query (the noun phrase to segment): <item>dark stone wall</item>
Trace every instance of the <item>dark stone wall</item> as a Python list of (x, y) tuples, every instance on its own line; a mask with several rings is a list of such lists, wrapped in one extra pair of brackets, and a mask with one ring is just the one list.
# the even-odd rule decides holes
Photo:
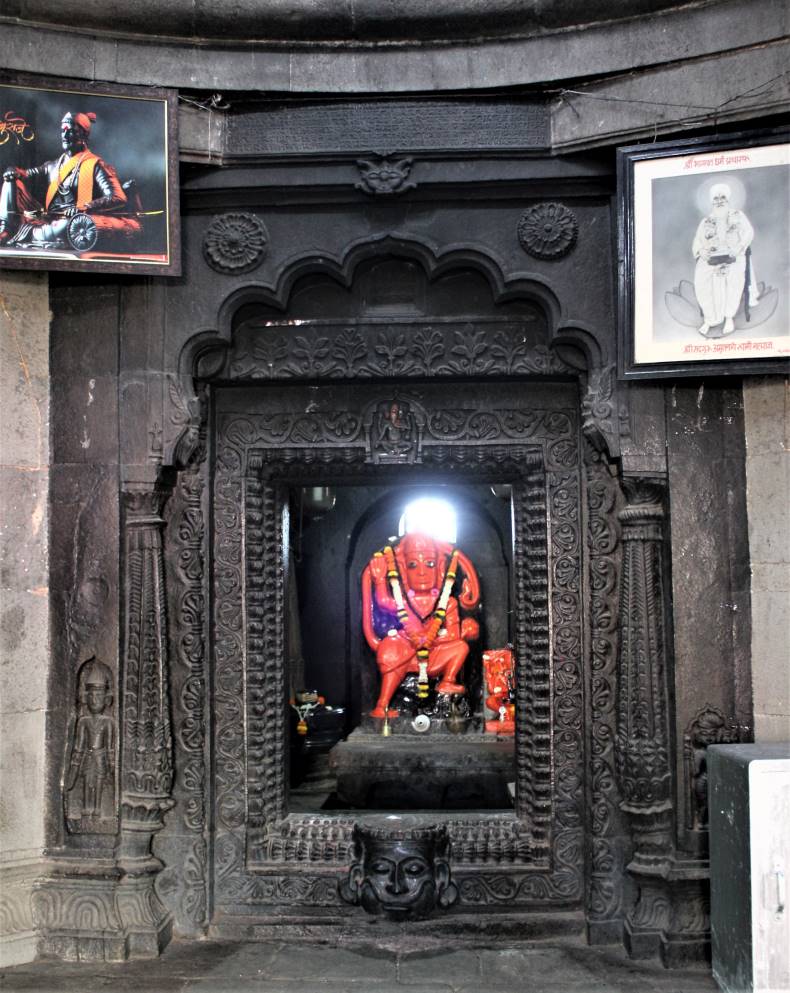
[[(225, 819), (236, 843), (245, 837), (243, 716), (239, 688), (243, 649), (233, 640), (231, 665), (213, 667), (210, 584), (238, 581), (213, 543), (220, 531), (244, 528), (242, 489), (222, 496), (231, 508), (221, 526), (212, 517), (223, 411), (264, 420), (281, 405), (287, 416), (307, 414), (312, 387), (337, 386), (335, 413), (358, 380), (386, 393), (403, 383), (425, 398), (441, 379), (473, 405), (476, 380), (500, 380), (509, 397), (523, 391), (525, 409), (577, 409), (584, 430), (569, 445), (594, 494), (563, 495), (559, 469), (551, 471), (560, 515), (575, 505), (573, 530), (599, 568), (553, 576), (557, 591), (572, 584), (551, 609), (579, 603), (592, 625), (579, 667), (588, 683), (576, 685), (574, 665), (555, 673), (599, 720), (615, 722), (616, 672), (634, 661), (617, 655), (617, 634), (628, 626), (631, 646), (640, 644), (659, 613), (668, 639), (644, 664), (660, 670), (650, 690), (661, 697), (670, 769), (656, 774), (671, 801), (657, 826), (642, 812), (643, 836), (661, 833), (668, 865), (675, 857), (692, 863), (695, 894), (676, 894), (670, 882), (638, 883), (641, 899), (703, 913), (705, 827), (689, 818), (702, 780), (685, 743), (705, 707), (720, 712), (728, 733), (747, 734), (751, 719), (748, 579), (742, 415), (739, 382), (616, 382), (616, 264), (612, 152), (558, 159), (539, 146), (484, 155), (468, 148), (414, 155), (407, 190), (392, 195), (365, 191), (365, 170), (342, 132), (311, 133), (312, 147), (287, 164), (259, 147), (243, 165), (185, 168), (182, 185), (184, 275), (173, 280), (53, 278), (53, 611), (51, 845), (76, 850), (79, 840), (64, 837), (59, 784), (73, 711), (77, 668), (94, 652), (116, 673), (116, 709), (129, 651), (122, 633), (132, 594), (118, 582), (124, 555), (118, 493), (143, 493), (154, 507), (156, 481), (170, 494), (164, 515), (166, 601), (151, 608), (157, 624), (168, 616), (167, 705), (172, 724), (175, 783), (153, 851), (166, 865), (156, 885), (182, 934), (199, 935), (212, 915), (211, 818)], [(353, 724), (367, 707), (377, 678), (359, 634), (358, 582), (367, 557), (394, 531), (392, 519), (383, 531), (371, 508), (395, 514), (389, 480), (366, 478), (339, 492), (335, 510), (301, 534), (296, 564), (307, 684), (336, 704), (349, 705)], [(631, 859), (615, 784), (612, 725), (601, 740), (586, 739), (591, 779), (572, 794), (591, 837), (595, 822), (610, 848), (591, 850), (605, 907), (590, 933), (609, 938), (620, 931), (634, 893), (623, 866)], [(511, 639), (506, 620), (512, 562), (508, 506), (482, 490), (458, 486), (455, 491), (474, 523), (461, 545), (483, 572), (485, 648)], [(573, 215), (575, 242), (554, 257), (535, 258), (519, 242), (519, 223), (527, 207), (557, 202)], [(221, 263), (205, 247), (209, 227), (237, 213), (264, 226), (263, 250), (247, 272)], [(629, 563), (648, 562), (640, 576), (646, 603), (618, 603), (618, 512), (628, 504)], [(409, 324), (438, 337), (441, 360), (419, 358)], [(521, 329), (522, 358), (498, 344), (502, 327)], [(556, 714), (579, 742), (591, 726), (569, 711)], [(275, 600), (279, 563), (265, 562), (267, 610)], [(228, 740), (212, 740), (213, 707), (225, 711)], [(345, 366), (333, 350), (341, 334), (357, 342)], [(298, 412), (282, 400), (293, 381), (300, 384)], [(565, 535), (554, 533), (551, 554), (559, 555)], [(653, 580), (666, 570), (666, 601)], [(140, 631), (152, 623), (137, 603)], [(225, 785), (212, 769), (234, 770)], [(484, 420), (474, 441), (489, 442)], [(595, 807), (581, 811), (588, 788)]]
[(81, 664), (94, 655), (115, 672), (113, 714), (118, 714), (119, 598), (120, 525), (119, 520), (119, 343), (122, 288), (114, 281), (51, 277), (51, 422), (50, 543), (51, 637), (49, 762), (50, 801), (48, 839), (53, 846), (65, 840), (60, 782), (66, 758), (68, 729), (76, 711), (77, 672)]
[(741, 387), (719, 380), (691, 381), (666, 388), (669, 489), (671, 522), (672, 610), (674, 625), (674, 677), (677, 780), (679, 784), (678, 813), (680, 841), (693, 848), (696, 839), (688, 831), (694, 804), (683, 745), (685, 735), (701, 709), (716, 708), (730, 724), (729, 734), (752, 737), (750, 572), (746, 503), (745, 446)]
[[(12, 70), (147, 85), (153, 84), (226, 95), (246, 92), (329, 94), (458, 92), (520, 86), (578, 89), (573, 84), (598, 76), (627, 75), (619, 94), (634, 97), (632, 70), (672, 69), (685, 59), (684, 72), (705, 79), (710, 63), (695, 67), (695, 60), (753, 46), (747, 72), (757, 74), (742, 90), (773, 78), (766, 70), (765, 46), (781, 40), (788, 30), (783, 0), (735, 0), (682, 4), (667, 0), (641, 0), (617, 7), (602, 0), (513, 4), (505, 2), (429, 5), (414, 0), (404, 9), (382, 3), (267, 5), (265, 12), (253, 1), (232, 3), (233, 16), (224, 15), (230, 4), (144, 1), (110, 14), (98, 3), (15, 0), (0, 13), (0, 63)], [(681, 100), (672, 100), (657, 90), (655, 103), (668, 102), (665, 113), (653, 107), (620, 105), (618, 112), (626, 116), (622, 132), (635, 117), (645, 129), (699, 116), (701, 112), (717, 113), (719, 121), (739, 112), (720, 91), (715, 99), (695, 99), (680, 89)], [(602, 109), (599, 102), (587, 106), (569, 95), (560, 102), (592, 123)], [(746, 102), (746, 117), (756, 114), (754, 98)], [(781, 78), (775, 82), (788, 97)]]

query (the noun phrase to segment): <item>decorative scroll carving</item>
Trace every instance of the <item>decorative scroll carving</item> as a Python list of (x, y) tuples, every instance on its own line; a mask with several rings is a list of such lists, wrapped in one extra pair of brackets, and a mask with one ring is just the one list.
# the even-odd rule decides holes
[(268, 235), (264, 224), (256, 215), (245, 213), (228, 213), (214, 218), (204, 234), (203, 248), (204, 256), (209, 266), (221, 273), (240, 274), (253, 270), (262, 262), (267, 250)]
[(589, 764), (590, 778), (590, 826), (592, 837), (587, 916), (588, 924), (605, 922), (621, 916), (622, 886), (622, 852), (615, 839), (626, 832), (620, 822), (619, 798), (614, 771), (614, 755), (617, 645), (619, 556), (619, 535), (616, 518), (618, 487), (602, 457), (588, 445), (586, 464), (587, 483), (590, 610), (590, 671), (591, 747)]
[(390, 323), (352, 327), (328, 323), (302, 327), (297, 335), (286, 329), (248, 322), (237, 331), (228, 361), (228, 374), (233, 378), (285, 380), (303, 378), (419, 378), (545, 374), (576, 374), (574, 370), (538, 339), (548, 333), (531, 328), (539, 319), (537, 312), (514, 321), (477, 324), (470, 322), (440, 322), (424, 325)]
[(726, 717), (721, 711), (709, 705), (700, 709), (684, 731), (684, 757), (687, 797), (686, 824), (689, 829), (695, 831), (708, 831), (708, 783), (706, 753), (708, 745), (734, 743), (740, 740), (739, 726), (735, 719)]
[(363, 426), (362, 418), (356, 414), (345, 412), (328, 412), (330, 413), (311, 414), (276, 413), (259, 420), (256, 424), (261, 440), (266, 443), (276, 445), (294, 445), (317, 446), (329, 444), (350, 443), (362, 438)]
[(525, 252), (537, 258), (545, 260), (556, 260), (568, 254), (574, 247), (578, 234), (578, 224), (575, 214), (562, 204), (555, 202), (546, 202), (528, 208), (522, 215), (517, 228), (519, 241)]
[(115, 720), (112, 713), (113, 695), (113, 675), (109, 667), (92, 657), (81, 666), (78, 675), (77, 717), (74, 723), (66, 769), (64, 803), (67, 828), (70, 833), (101, 833), (114, 834), (117, 829), (117, 810), (115, 792), (115, 749), (116, 741)]
[[(552, 733), (555, 773), (558, 791), (563, 795), (578, 795), (583, 788), (584, 747), (583, 738), (583, 689), (581, 607), (581, 579), (579, 561), (581, 544), (579, 478), (577, 471), (569, 471), (568, 446), (549, 444), (548, 454), (562, 470), (549, 472), (550, 572), (551, 619), (553, 694)], [(578, 807), (558, 810), (553, 828), (553, 846), (557, 887), (568, 898), (582, 896), (583, 885), (576, 863), (583, 840), (584, 822)], [(573, 453), (579, 453), (574, 444)]]
[(245, 809), (243, 685), (243, 591), (241, 533), (244, 518), (242, 472), (243, 444), (239, 446), (229, 443), (226, 434), (218, 446), (214, 487), (214, 568), (217, 597), (214, 619), (214, 693), (215, 751), (214, 755), (215, 821), (215, 892), (219, 903), (234, 898), (243, 859)]
[(548, 452), (548, 464), (555, 467), (573, 466), (578, 460), (578, 446), (571, 432), (571, 420), (567, 414), (555, 411), (504, 409), (493, 411), (480, 411), (464, 409), (449, 410), (434, 410), (427, 419), (426, 434), (428, 439), (444, 442), (464, 440), (479, 442), (506, 440), (525, 441), (539, 437), (553, 439)]
[(369, 194), (378, 195), (400, 194), (416, 187), (416, 183), (408, 180), (413, 164), (413, 158), (407, 157), (395, 160), (389, 157), (379, 157), (377, 161), (366, 159), (357, 160), (356, 164), (360, 174), (360, 181), (355, 184), (355, 188)]
[[(171, 638), (174, 651), (172, 685), (175, 702), (174, 738), (176, 761), (176, 817), (168, 818), (168, 828), (157, 838), (156, 853), (167, 866), (157, 881), (157, 891), (173, 910), (180, 930), (200, 934), (206, 924), (207, 890), (206, 733), (208, 697), (206, 662), (205, 522), (203, 509), (205, 463), (195, 462), (180, 474), (178, 485), (168, 505), (169, 515), (167, 531), (171, 540), (167, 563), (171, 610), (173, 619)], [(197, 453), (205, 451), (201, 443)]]
[(32, 895), (37, 878), (37, 874), (31, 866), (7, 865), (0, 869), (0, 931), (6, 940), (14, 936), (25, 934), (31, 935), (35, 932), (36, 924), (33, 915)]

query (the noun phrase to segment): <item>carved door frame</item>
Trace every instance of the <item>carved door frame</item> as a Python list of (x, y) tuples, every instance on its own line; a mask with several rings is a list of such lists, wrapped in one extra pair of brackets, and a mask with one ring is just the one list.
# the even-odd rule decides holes
[[(214, 497), (214, 572), (219, 596), (214, 606), (216, 822), (214, 892), (219, 914), (250, 914), (287, 900), (292, 905), (338, 907), (336, 885), (340, 871), (350, 860), (351, 831), (359, 817), (288, 813), (285, 783), (285, 556), (283, 550), (284, 486), (332, 478), (367, 480), (382, 473), (365, 433), (366, 410), (398, 393), (397, 383), (352, 385), (358, 404), (335, 419), (280, 410), (279, 401), (292, 386), (260, 389), (261, 405), (255, 413), (216, 413)], [(489, 398), (488, 409), (438, 409), (425, 399), (420, 471), (436, 477), (514, 483), (517, 688), (517, 796), (515, 812), (471, 814), (447, 818), (463, 905), (582, 907), (585, 876), (585, 635), (582, 603), (584, 576), (580, 411), (576, 384), (566, 384), (564, 396), (574, 397), (570, 407), (536, 408), (527, 384), (480, 383)], [(391, 479), (395, 471), (413, 480), (414, 465), (384, 469)], [(521, 404), (502, 409), (502, 395), (522, 395)], [(447, 395), (447, 386), (424, 387), (430, 396)]]

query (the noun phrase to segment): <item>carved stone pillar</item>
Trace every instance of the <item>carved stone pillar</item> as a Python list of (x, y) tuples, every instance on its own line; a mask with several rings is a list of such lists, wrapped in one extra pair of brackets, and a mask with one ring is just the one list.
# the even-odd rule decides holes
[[(124, 628), (120, 674), (120, 831), (116, 836), (115, 782), (113, 775), (115, 731), (109, 703), (112, 686), (111, 668), (92, 658), (80, 669), (80, 699), (85, 701), (74, 728), (64, 782), (64, 811), (67, 829), (81, 846), (55, 851), (33, 894), (33, 912), (42, 954), (75, 961), (120, 961), (132, 957), (156, 957), (170, 938), (171, 918), (156, 894), (154, 882), (163, 864), (151, 854), (152, 838), (163, 826), (162, 816), (173, 804), (171, 793), (173, 773), (162, 537), (163, 520), (159, 514), (167, 493), (153, 482), (123, 488)], [(88, 736), (102, 742), (106, 757), (106, 776), (81, 780), (81, 741)]]
[(122, 873), (115, 900), (126, 932), (129, 956), (156, 956), (170, 938), (171, 918), (154, 891), (154, 881), (163, 864), (151, 852), (153, 835), (163, 827), (163, 814), (172, 807), (173, 763), (169, 692), (169, 666), (165, 600), (161, 510), (167, 494), (158, 484), (129, 485), (123, 491), (125, 575), (125, 624), (124, 628), (121, 769), (121, 824), (118, 865)]
[(669, 925), (671, 905), (667, 884), (673, 853), (673, 812), (670, 761), (666, 662), (667, 640), (664, 591), (663, 535), (663, 486), (659, 481), (638, 478), (624, 480), (627, 504), (619, 516), (622, 526), (623, 557), (620, 608), (620, 645), (618, 668), (616, 759), (622, 798), (621, 808), (630, 816), (634, 850), (628, 869), (638, 887), (638, 898), (625, 924), (625, 944), (632, 957), (652, 956), (659, 951), (662, 936)]

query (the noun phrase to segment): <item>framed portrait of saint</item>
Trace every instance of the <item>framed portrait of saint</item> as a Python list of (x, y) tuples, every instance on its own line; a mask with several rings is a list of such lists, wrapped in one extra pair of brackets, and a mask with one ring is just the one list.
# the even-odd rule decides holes
[(180, 237), (178, 203), (177, 103), (175, 91), (3, 74), (0, 78), (0, 267), (174, 275), (180, 274)]
[(777, 130), (754, 136), (739, 134), (723, 140), (700, 140), (632, 146), (618, 150), (619, 270), (619, 373), (622, 379), (701, 375), (784, 373), (790, 371), (790, 132)]

